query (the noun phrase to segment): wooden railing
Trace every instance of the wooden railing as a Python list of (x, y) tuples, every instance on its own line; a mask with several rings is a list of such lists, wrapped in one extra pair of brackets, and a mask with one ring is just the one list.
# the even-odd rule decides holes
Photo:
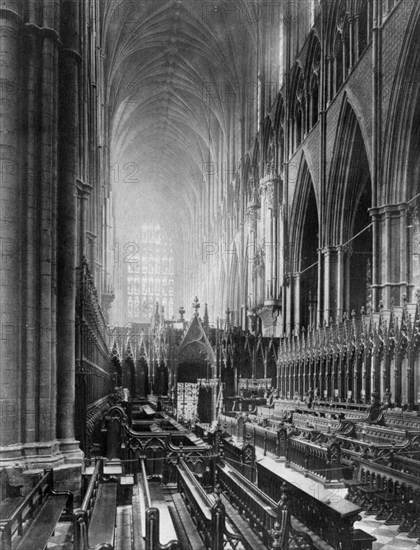
[[(53, 470), (45, 471), (45, 473), (28, 495), (26, 495), (13, 511), (9, 517), (0, 521), (0, 526), (1, 546), (3, 550), (12, 550), (12, 541), (14, 549), (21, 546), (22, 538), (16, 547), (14, 541), (15, 537), (25, 537), (25, 534), (34, 529), (39, 519), (43, 533), (46, 537), (45, 546), (49, 537), (62, 513), (64, 506), (67, 519), (71, 519), (71, 515), (73, 511), (73, 495), (69, 492), (57, 492), (52, 489), (53, 485)], [(38, 514), (49, 498), (52, 502), (52, 508), (55, 509), (53, 514), (46, 518), (42, 517)], [(29, 521), (29, 528), (24, 529), (25, 523)], [(53, 504), (55, 500), (58, 504)]]
[(306, 474), (311, 473), (315, 476), (328, 482), (341, 480), (343, 476), (342, 469), (340, 451), (340, 445), (333, 441), (327, 444), (322, 445), (303, 439), (295, 437), (289, 437), (286, 453), (286, 466), (293, 463), (304, 469)]
[[(120, 406), (114, 406), (107, 412), (106, 421), (108, 440), (108, 456), (112, 458), (117, 456), (127, 464), (127, 473), (134, 474), (138, 472), (139, 458), (144, 456), (148, 475), (162, 475), (165, 482), (176, 483), (176, 465), (178, 456), (182, 456), (194, 471), (203, 474), (211, 465), (212, 447), (192, 434), (187, 432), (183, 427), (179, 425), (180, 430), (161, 430), (158, 426), (156, 432), (150, 430), (151, 423), (147, 423), (149, 430), (142, 432), (134, 430), (128, 426), (126, 414)], [(176, 423), (171, 426), (177, 428)]]
[(265, 545), (269, 548), (276, 529), (280, 531), (280, 536), (285, 548), (293, 547), (313, 549), (313, 542), (309, 534), (292, 528), (287, 496), (284, 488), (278, 504), (259, 489), (245, 477), (222, 461), (221, 460), (216, 469), (219, 483), (229, 499), (244, 517), (246, 517), (251, 527), (259, 533)]
[(220, 491), (218, 490), (215, 498), (211, 498), (204, 490), (195, 477), (184, 460), (180, 459), (177, 466), (178, 476), (178, 489), (188, 508), (193, 518), (195, 524), (206, 547), (211, 550), (223, 550), (230, 545), (235, 548), (242, 538), (239, 534), (234, 532), (226, 523), (226, 515), (225, 508), (220, 498)]
[(236, 442), (230, 439), (224, 438), (222, 444), (220, 453), (228, 463), (232, 464), (236, 469), (242, 473), (242, 475), (251, 481), (255, 481), (255, 448), (249, 441), (241, 442)]

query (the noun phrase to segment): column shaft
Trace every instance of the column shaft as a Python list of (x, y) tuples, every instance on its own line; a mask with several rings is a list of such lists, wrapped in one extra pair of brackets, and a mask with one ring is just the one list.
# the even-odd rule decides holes
[(37, 108), (39, 100), (39, 72), (40, 42), (37, 36), (32, 33), (27, 36), (27, 129), (26, 192), (26, 260), (25, 289), (23, 295), (26, 303), (25, 314), (25, 360), (23, 373), (24, 401), (25, 416), (23, 420), (26, 442), (33, 442), (38, 438), (39, 416), (37, 394), (39, 383), (39, 328), (37, 320), (37, 298), (39, 286), (38, 259), (38, 228), (39, 220), (38, 203), (40, 195), (39, 190), (38, 160), (40, 138), (39, 140), (38, 113)]
[(0, 446), (21, 442), (21, 404), (20, 395), (21, 373), (20, 363), (21, 297), (20, 273), (21, 267), (21, 244), (20, 239), (21, 231), (20, 176), (19, 163), (21, 155), (18, 130), (19, 120), (20, 87), (19, 78), (19, 42), (18, 35), (20, 24), (19, 17), (6, 9), (0, 13), (0, 29), (1, 75), (3, 94), (0, 103), (0, 156), (1, 160), (0, 201), (0, 224), (1, 246), (0, 287), (1, 358), (2, 366), (0, 370), (0, 415), (1, 419), (0, 438)]
[(58, 255), (57, 346), (57, 406), (58, 410), (57, 427), (57, 438), (62, 439), (74, 439), (75, 369), (75, 315), (76, 281), (75, 271), (76, 263), (76, 187), (78, 172), (79, 118), (78, 84), (80, 59), (77, 53), (79, 36), (78, 28), (79, 16), (79, 3), (73, 0), (65, 3), (65, 11), (62, 15), (62, 20), (66, 22), (66, 26), (63, 30), (63, 44), (70, 49), (62, 50), (60, 93), (61, 102), (60, 107), (60, 182), (58, 201), (58, 234), (59, 238)]

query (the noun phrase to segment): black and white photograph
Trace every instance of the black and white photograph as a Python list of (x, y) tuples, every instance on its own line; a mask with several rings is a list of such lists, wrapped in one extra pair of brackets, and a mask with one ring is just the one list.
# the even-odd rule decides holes
[(420, 0), (0, 0), (0, 550), (420, 550)]

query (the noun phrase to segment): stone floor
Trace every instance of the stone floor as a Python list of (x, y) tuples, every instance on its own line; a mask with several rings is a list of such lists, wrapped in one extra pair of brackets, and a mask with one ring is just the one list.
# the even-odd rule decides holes
[[(415, 539), (409, 539), (406, 533), (401, 533), (397, 532), (398, 526), (386, 526), (383, 521), (375, 520), (374, 516), (368, 516), (362, 511), (362, 519), (354, 524), (354, 527), (362, 530), (374, 536), (377, 540), (373, 543), (372, 550), (420, 550), (420, 546)], [(263, 453), (260, 449), (256, 448), (257, 460), (271, 460), (273, 465), (273, 469), (285, 469), (289, 475), (296, 477), (296, 482), (302, 486), (310, 483), (312, 491), (315, 484), (320, 486), (317, 494), (323, 495), (326, 492), (322, 485), (313, 480), (309, 480), (302, 474), (296, 471), (292, 474), (293, 470), (285, 468), (284, 463), (275, 461), (274, 459), (268, 456), (264, 457)], [(331, 493), (331, 495), (337, 495), (344, 498), (347, 492), (347, 489), (330, 489), (326, 491)]]
[(398, 526), (386, 526), (384, 522), (375, 520), (372, 516), (367, 516), (362, 512), (362, 520), (355, 523), (355, 527), (362, 529), (366, 532), (376, 537), (377, 540), (373, 543), (373, 550), (419, 550), (420, 546), (416, 543), (416, 539), (409, 539), (405, 533), (397, 533)]

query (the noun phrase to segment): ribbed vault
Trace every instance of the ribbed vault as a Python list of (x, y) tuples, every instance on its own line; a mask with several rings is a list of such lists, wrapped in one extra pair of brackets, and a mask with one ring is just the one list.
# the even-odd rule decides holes
[(200, 213), (201, 195), (208, 183), (202, 175), (203, 163), (212, 162), (216, 155), (215, 148), (221, 137), (226, 140), (231, 127), (231, 105), (228, 110), (226, 92), (231, 86), (238, 87), (249, 81), (249, 59), (256, 46), (255, 18), (249, 12), (253, 5), (248, 2), (235, 2), (236, 14), (220, 13), (213, 4), (194, 0), (119, 0), (107, 0), (103, 24), (104, 33), (106, 98), (111, 148), (111, 167), (118, 163), (120, 174), (115, 186), (117, 198), (117, 224), (120, 209), (122, 213), (136, 196), (136, 206), (171, 228), (186, 229), (191, 226), (191, 217)]

